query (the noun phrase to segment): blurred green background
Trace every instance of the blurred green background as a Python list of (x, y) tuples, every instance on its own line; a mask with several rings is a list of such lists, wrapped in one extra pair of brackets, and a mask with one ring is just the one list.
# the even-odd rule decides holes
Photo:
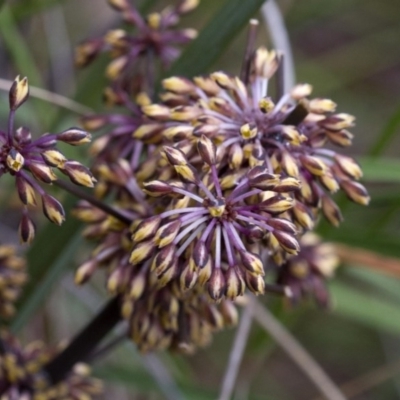
[[(346, 221), (338, 230), (321, 223), (319, 230), (322, 237), (351, 246), (344, 253), (343, 265), (330, 285), (333, 299), (333, 310), (323, 311), (308, 303), (292, 311), (282, 306), (280, 299), (266, 298), (265, 302), (334, 380), (353, 400), (390, 400), (400, 398), (400, 156), (400, 2), (393, 0), (339, 0), (331, 1), (309, 0), (283, 0), (278, 2), (292, 46), (297, 81), (312, 83), (315, 96), (330, 98), (339, 104), (338, 110), (357, 116), (354, 146), (347, 152), (360, 160), (365, 172), (364, 182), (371, 194), (372, 200), (368, 208), (353, 205), (339, 198)], [(101, 35), (110, 28), (118, 26), (118, 17), (103, 0), (9, 0), (0, 13), (0, 78), (12, 80), (16, 74), (27, 75), (31, 84), (63, 95), (96, 110), (102, 110), (101, 98), (104, 63), (97, 63), (83, 71), (75, 71), (73, 63), (74, 46), (84, 39)], [(32, 277), (18, 317), (13, 326), (27, 339), (44, 338), (51, 343), (74, 334), (105, 301), (101, 277), (90, 287), (74, 288), (72, 270), (88, 251), (79, 240), (79, 225), (70, 217), (62, 230), (42, 224), (41, 233), (29, 253)], [(133, 345), (127, 343), (117, 354), (102, 360), (94, 370), (105, 379), (108, 389), (103, 399), (162, 399), (167, 398), (216, 399), (234, 337), (234, 330), (216, 335), (210, 347), (191, 356), (169, 354), (139, 355)], [(254, 324), (238, 378), (234, 399), (311, 400), (319, 398), (313, 385), (261, 328)], [(18, 123), (35, 127), (38, 134), (49, 130), (57, 131), (78, 123), (78, 115), (35, 98), (18, 113)], [(221, 69), (237, 74), (242, 58), (246, 34), (243, 29), (239, 34), (233, 32), (219, 59), (208, 64), (208, 70)], [(9, 193), (6, 179), (0, 191), (2, 224), (0, 240), (17, 240), (16, 230), (18, 212)], [(198, 10), (183, 19), (182, 25), (203, 29), (227, 1), (202, 0)], [(5, 127), (7, 114), (7, 92), (2, 91), (0, 97), (0, 117)], [(261, 20), (257, 43), (272, 44)], [(163, 8), (169, 1), (146, 1), (147, 7)], [(215, 37), (223, 32), (229, 21), (221, 19)], [(84, 152), (73, 149), (75, 157), (86, 160)], [(215, 42), (211, 40), (207, 45), (212, 48)], [(208, 56), (204, 50), (199, 57)]]

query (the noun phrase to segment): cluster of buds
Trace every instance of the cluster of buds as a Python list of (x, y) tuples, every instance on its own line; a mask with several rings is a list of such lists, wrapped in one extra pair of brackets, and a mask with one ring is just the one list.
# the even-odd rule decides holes
[(276, 217), (292, 209), (293, 203), (290, 193), (299, 189), (299, 182), (292, 178), (281, 178), (277, 175), (269, 173), (265, 165), (231, 173), (221, 174), (217, 161), (216, 149), (214, 143), (203, 135), (197, 143), (198, 169), (189, 163), (184, 153), (177, 148), (164, 146), (164, 154), (176, 175), (176, 180), (164, 181), (158, 180), (145, 183), (145, 192), (164, 201), (165, 211), (158, 215), (146, 219), (139, 224), (132, 237), (134, 244), (130, 258), (131, 265), (137, 266), (151, 258), (151, 268), (164, 284), (174, 277), (179, 275), (181, 291), (186, 291), (197, 285), (207, 286), (210, 297), (216, 301), (224, 297), (232, 299), (244, 294), (246, 287), (256, 294), (263, 294), (265, 290), (264, 271), (262, 259), (264, 251), (276, 245), (291, 254), (297, 254), (299, 246), (295, 237), (296, 228), (290, 221)]
[(331, 278), (335, 270), (339, 263), (339, 259), (335, 251), (334, 246), (328, 243), (322, 243), (320, 239), (315, 235), (311, 233), (307, 233), (300, 241), (301, 247), (299, 254), (288, 259), (285, 264), (277, 268), (278, 274), (277, 283), (289, 288), (291, 292), (291, 296), (290, 300), (292, 304), (298, 304), (303, 298), (312, 297), (320, 306), (327, 307), (329, 304), (329, 294), (325, 282), (327, 278)]
[(217, 158), (220, 167), (235, 171), (260, 165), (267, 165), (269, 172), (300, 180), (301, 188), (294, 197), (296, 203), (292, 213), (292, 218), (297, 227), (305, 231), (312, 229), (320, 208), (331, 223), (338, 225), (341, 219), (340, 211), (329, 195), (341, 189), (354, 201), (364, 205), (368, 204), (369, 197), (364, 187), (356, 181), (363, 175), (361, 169), (353, 159), (324, 148), (326, 142), (343, 147), (350, 145), (353, 136), (347, 129), (353, 125), (354, 117), (343, 113), (334, 113), (337, 104), (327, 99), (308, 99), (312, 89), (308, 84), (299, 84), (275, 102), (267, 94), (268, 83), (279, 66), (279, 58), (275, 52), (260, 48), (255, 53), (247, 82), (220, 72), (190, 80), (178, 77), (167, 78), (162, 83), (166, 92), (161, 95), (163, 103), (143, 107), (143, 112), (155, 122), (164, 123), (165, 128), (162, 133), (167, 141), (185, 141), (187, 146), (194, 145), (203, 134), (218, 144)]
[[(327, 143), (343, 147), (351, 145), (352, 134), (348, 131), (355, 119), (347, 114), (334, 112), (336, 105), (329, 99), (310, 99), (311, 85), (301, 84), (274, 100), (266, 94), (269, 82), (280, 66), (280, 58), (275, 52), (260, 48), (252, 53), (243, 77), (232, 77), (220, 71), (192, 80), (175, 76), (164, 80), (160, 104), (151, 104), (148, 97), (141, 93), (133, 104), (128, 97), (139, 92), (129, 92), (121, 85), (112, 88), (114, 103), (125, 106), (127, 113), (89, 116), (84, 119), (85, 129), (110, 129), (94, 144), (95, 170), (100, 183), (95, 193), (103, 199), (113, 190), (113, 206), (124, 216), (120, 221), (88, 203), (81, 203), (74, 213), (89, 225), (85, 232), (86, 236), (99, 242), (91, 257), (77, 270), (76, 283), (83, 284), (101, 267), (107, 270), (106, 286), (111, 295), (120, 295), (122, 314), (130, 323), (131, 337), (142, 350), (178, 347), (187, 342), (191, 347), (205, 344), (213, 331), (236, 321), (233, 302), (248, 291), (258, 295), (268, 292), (279, 293), (298, 301), (307, 291), (323, 303), (323, 279), (328, 261), (321, 261), (321, 251), (301, 241), (302, 235), (312, 230), (321, 212), (336, 226), (341, 220), (340, 210), (330, 196), (340, 188), (355, 202), (367, 205), (369, 198), (364, 186), (357, 182), (363, 172), (353, 159), (324, 148)], [(109, 77), (122, 81), (124, 68), (131, 70), (127, 53), (115, 52), (116, 57), (112, 64), (118, 73)], [(126, 1), (112, 3), (129, 21), (131, 10)], [(278, 266), (275, 276), (266, 278), (266, 266), (272, 259)], [(81, 59), (87, 62), (103, 45), (99, 48)], [(307, 260), (308, 270), (304, 270), (303, 259)], [(182, 1), (179, 6), (195, 2)]]
[(61, 225), (65, 218), (65, 214), (62, 206), (58, 200), (46, 193), (39, 183), (52, 184), (58, 179), (54, 171), (56, 169), (68, 176), (73, 183), (82, 186), (93, 187), (95, 180), (92, 174), (85, 166), (74, 160), (69, 160), (55, 147), (60, 142), (75, 146), (90, 142), (90, 134), (78, 128), (72, 128), (57, 134), (45, 134), (34, 140), (28, 128), (23, 127), (14, 130), (15, 111), (28, 99), (29, 91), (27, 78), (17, 77), (12, 86), (9, 93), (10, 112), (7, 131), (0, 131), (0, 176), (7, 173), (14, 177), (19, 197), (23, 205), (23, 213), (19, 228), (21, 242), (29, 243), (33, 240), (35, 232), (35, 226), (28, 214), (28, 207), (37, 205), (37, 195), (41, 198), (43, 212), (48, 219), (56, 224)]
[(3, 317), (11, 317), (15, 312), (15, 308), (14, 304), (18, 298), (21, 292), (21, 290), (27, 279), (26, 268), (26, 261), (21, 257), (17, 256), (15, 247), (8, 245), (0, 245), (0, 315)]
[(155, 275), (151, 269), (151, 264), (148, 260), (137, 267), (132, 267), (129, 261), (132, 244), (131, 240), (132, 232), (140, 221), (145, 221), (143, 215), (137, 214), (133, 217), (134, 210), (125, 208), (125, 215), (136, 221), (129, 226), (109, 216), (104, 212), (83, 201), (74, 210), (75, 216), (89, 225), (83, 233), (87, 238), (98, 240), (99, 244), (93, 252), (91, 258), (80, 266), (76, 272), (75, 279), (77, 284), (84, 284), (99, 267), (107, 270), (107, 290), (113, 295), (122, 295), (122, 315), (130, 324), (130, 337), (137, 345), (141, 351), (171, 348), (186, 352), (205, 345), (209, 343), (213, 332), (236, 323), (237, 319), (237, 312), (231, 301), (224, 300), (217, 304), (210, 304), (208, 294), (203, 292), (200, 287), (193, 291), (182, 291), (180, 287), (180, 280), (178, 276), (173, 277), (169, 273), (165, 273), (162, 278)]
[[(121, 14), (124, 22), (136, 31), (132, 33), (121, 28), (110, 30), (104, 37), (87, 40), (78, 47), (76, 53), (76, 64), (80, 67), (86, 66), (97, 57), (99, 53), (106, 51), (111, 55), (112, 59), (106, 70), (106, 76), (118, 86), (129, 87), (133, 80), (140, 81), (143, 76), (148, 77), (151, 71), (155, 69), (154, 59), (158, 59), (164, 69), (179, 56), (180, 51), (178, 46), (188, 43), (198, 35), (194, 29), (175, 29), (182, 15), (190, 12), (198, 6), (198, 0), (182, 0), (174, 7), (169, 6), (159, 13), (155, 11), (143, 18), (136, 7), (128, 0), (108, 0), (110, 5)], [(154, 75), (149, 79), (154, 82)], [(147, 90), (154, 88), (141, 88)]]
[(8, 400), (58, 400), (62, 399), (79, 400), (90, 400), (96, 398), (102, 391), (102, 385), (100, 381), (94, 378), (90, 377), (90, 370), (85, 364), (76, 364), (64, 380), (55, 385), (50, 385), (41, 371), (44, 365), (58, 352), (52, 349), (46, 348), (42, 342), (33, 342), (23, 348), (18, 340), (7, 332), (2, 332), (0, 336), (1, 341), (0, 358), (0, 391), (1, 399)]

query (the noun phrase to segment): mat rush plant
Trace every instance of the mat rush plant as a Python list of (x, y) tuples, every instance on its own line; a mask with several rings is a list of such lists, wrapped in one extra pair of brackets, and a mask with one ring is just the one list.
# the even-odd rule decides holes
[[(90, 375), (89, 363), (114, 350), (114, 346), (100, 347), (100, 342), (118, 325), (126, 321), (128, 328), (124, 333), (140, 351), (171, 350), (189, 353), (210, 343), (214, 333), (237, 324), (239, 319), (238, 306), (244, 305), (279, 294), (286, 303), (297, 304), (310, 297), (325, 308), (330, 304), (325, 282), (339, 263), (334, 246), (323, 242), (312, 233), (321, 217), (338, 227), (343, 217), (331, 195), (341, 190), (354, 202), (367, 206), (370, 197), (359, 181), (363, 172), (352, 158), (332, 149), (351, 146), (353, 136), (349, 131), (354, 124), (354, 116), (337, 110), (333, 100), (312, 97), (311, 84), (297, 84), (287, 92), (282, 92), (283, 53), (262, 47), (254, 49), (255, 21), (251, 22), (250, 33), (240, 76), (217, 70), (189, 78), (182, 76), (165, 77), (172, 62), (178, 63), (182, 47), (198, 36), (195, 30), (177, 28), (180, 17), (195, 10), (198, 0), (185, 0), (144, 17), (130, 0), (108, 0), (121, 17), (123, 25), (113, 28), (100, 37), (84, 41), (76, 49), (76, 65), (83, 68), (103, 55), (109, 59), (105, 73), (108, 79), (103, 95), (109, 111), (85, 115), (80, 122), (83, 128), (70, 128), (60, 133), (37, 135), (25, 127), (15, 128), (15, 114), (29, 98), (28, 78), (17, 77), (9, 90), (9, 118), (0, 132), (0, 172), (12, 176), (21, 205), (22, 215), (19, 230), (20, 242), (31, 244), (35, 236), (34, 210), (40, 197), (44, 216), (59, 226), (66, 219), (62, 202), (44, 189), (52, 185), (79, 197), (72, 214), (84, 224), (83, 236), (96, 244), (91, 254), (75, 271), (76, 285), (87, 284), (94, 275), (102, 275), (110, 301), (81, 332), (61, 346), (54, 348), (38, 341), (22, 346), (4, 322), (0, 342), (0, 399), (98, 399), (103, 385)], [(0, 314), (12, 318), (18, 298), (29, 274), (24, 260), (11, 245), (3, 244), (0, 248)], [(90, 143), (93, 136), (84, 165), (66, 157), (60, 150), (64, 144), (75, 146)], [(72, 184), (60, 179), (58, 171), (67, 176)], [(92, 192), (82, 191), (77, 186), (93, 188)]]

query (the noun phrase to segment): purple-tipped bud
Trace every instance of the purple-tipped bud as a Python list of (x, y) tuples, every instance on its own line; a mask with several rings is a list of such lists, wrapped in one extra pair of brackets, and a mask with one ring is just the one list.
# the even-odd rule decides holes
[(249, 171), (247, 175), (249, 181), (249, 185), (252, 187), (257, 188), (261, 190), (270, 190), (274, 188), (280, 181), (277, 175), (270, 174), (266, 168), (262, 166), (256, 166)]
[(185, 291), (190, 289), (193, 288), (196, 283), (198, 279), (198, 273), (196, 272), (196, 268), (192, 263), (188, 263), (181, 273), (180, 276), (180, 287), (182, 291)]
[(60, 168), (61, 171), (69, 177), (72, 182), (78, 185), (89, 187), (93, 187), (96, 180), (88, 168), (76, 161), (66, 161), (63, 168)]
[(216, 148), (213, 142), (209, 138), (204, 135), (203, 134), (199, 140), (198, 140), (197, 144), (197, 148), (200, 155), (204, 162), (209, 165), (214, 165), (216, 162)]
[(21, 127), (17, 129), (14, 136), (15, 140), (21, 145), (26, 145), (31, 143), (32, 141), (32, 137), (31, 133), (29, 129), (25, 127)]
[(241, 249), (240, 254), (241, 260), (244, 267), (251, 273), (257, 275), (264, 275), (264, 268), (261, 259), (255, 254), (248, 251), (242, 250)]
[(357, 182), (356, 182), (349, 180), (342, 180), (340, 183), (341, 188), (342, 188), (350, 199), (359, 204), (364, 205), (368, 205), (369, 201), (370, 201), (370, 197), (367, 191), (364, 186)]
[(180, 165), (184, 166), (188, 164), (186, 157), (182, 151), (173, 147), (165, 146), (162, 148), (164, 149), (164, 153), (166, 156), (170, 164), (174, 166)]
[(26, 181), (23, 177), (17, 175), (16, 180), (16, 185), (20, 200), (26, 205), (30, 205), (35, 206), (36, 204), (36, 200), (35, 191), (32, 185)]
[(97, 261), (94, 259), (90, 259), (92, 260), (87, 261), (80, 266), (77, 270), (75, 274), (75, 284), (80, 285), (81, 285), (87, 282), (95, 271), (97, 267)]
[(291, 235), (285, 232), (281, 231), (274, 231), (273, 234), (278, 241), (280, 245), (287, 253), (295, 255), (300, 251), (300, 246), (297, 240)]
[(171, 267), (171, 266), (174, 261), (176, 250), (176, 249), (175, 245), (170, 245), (163, 248), (158, 252), (157, 253), (153, 260), (152, 265), (152, 270), (154, 270), (157, 276), (159, 276), (164, 273), (167, 269)]
[(230, 299), (232, 300), (237, 299), (235, 298), (244, 294), (245, 284), (242, 277), (233, 269), (235, 268), (229, 268), (227, 271), (225, 276), (226, 280), (225, 296)]
[(224, 275), (220, 268), (215, 268), (212, 273), (208, 283), (208, 291), (210, 295), (211, 298), (216, 301), (222, 298), (222, 297), (224, 293), (226, 284)]
[(322, 208), (323, 213), (330, 223), (336, 227), (338, 227), (343, 220), (343, 218), (339, 208), (337, 205), (331, 198), (327, 196), (323, 196), (321, 200)]
[(28, 79), (25, 77), (21, 79), (20, 76), (17, 76), (12, 85), (9, 92), (9, 102), (10, 108), (13, 112), (22, 105), (27, 99), (29, 95), (29, 90)]
[(52, 167), (63, 168), (67, 160), (65, 156), (62, 153), (55, 149), (49, 149), (41, 153), (41, 155), (43, 159), (46, 164)]
[(148, 218), (141, 222), (137, 227), (132, 237), (133, 242), (140, 242), (151, 237), (154, 237), (155, 233), (156, 233), (161, 221), (161, 218), (157, 216), (153, 216), (155, 217)]
[(36, 179), (42, 182), (47, 184), (51, 184), (53, 181), (57, 180), (57, 176), (53, 173), (52, 169), (46, 165), (41, 163), (37, 163), (31, 162), (28, 167), (30, 171), (35, 178)]
[(42, 203), (43, 211), (46, 217), (52, 222), (58, 225), (60, 225), (64, 222), (65, 218), (65, 213), (61, 203), (51, 196), (46, 194), (42, 195)]
[(87, 132), (81, 129), (77, 128), (71, 128), (57, 135), (57, 140), (67, 143), (74, 146), (83, 144), (88, 143), (91, 141), (91, 135)]
[(35, 236), (35, 226), (32, 220), (25, 214), (23, 214), (23, 215), (20, 222), (18, 232), (19, 232), (19, 236), (21, 243), (24, 243), (31, 244)]
[(154, 181), (146, 182), (144, 184), (144, 191), (148, 194), (154, 197), (157, 197), (172, 193), (172, 187), (168, 184), (162, 181), (156, 180), (152, 180)]
[(137, 265), (149, 257), (154, 249), (155, 245), (152, 239), (139, 243), (135, 245), (131, 253), (129, 261), (132, 265)]
[(195, 265), (200, 269), (204, 268), (206, 265), (209, 259), (209, 254), (210, 252), (203, 241), (199, 240), (195, 246), (192, 254)]
[(268, 225), (275, 229), (276, 230), (280, 230), (288, 233), (293, 235), (297, 233), (297, 231), (296, 227), (293, 223), (288, 220), (281, 218), (270, 218), (268, 221)]
[(161, 226), (157, 231), (155, 235), (155, 243), (159, 246), (157, 247), (162, 248), (167, 245), (171, 243), (175, 238), (179, 231), (181, 225), (181, 221), (178, 219)]

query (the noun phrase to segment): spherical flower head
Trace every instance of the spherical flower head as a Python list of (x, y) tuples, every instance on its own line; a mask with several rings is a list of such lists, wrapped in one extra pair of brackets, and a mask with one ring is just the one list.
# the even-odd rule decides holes
[(145, 183), (145, 192), (163, 201), (165, 211), (139, 224), (132, 237), (134, 246), (129, 260), (134, 266), (151, 261), (152, 269), (159, 279), (166, 283), (174, 276), (179, 276), (181, 291), (189, 290), (197, 284), (206, 285), (211, 299), (218, 300), (224, 297), (232, 299), (243, 294), (246, 287), (256, 294), (264, 293), (265, 288), (263, 264), (260, 257), (263, 247), (259, 241), (273, 237), (287, 253), (296, 254), (300, 248), (295, 237), (296, 229), (290, 221), (276, 217), (292, 208), (292, 197), (287, 194), (298, 189), (300, 185), (296, 179), (281, 179), (276, 175), (269, 173), (265, 166), (257, 166), (248, 170), (224, 174), (217, 163), (216, 149), (212, 141), (203, 135), (197, 143), (197, 166), (189, 163), (185, 154), (177, 148), (164, 146), (164, 156), (175, 172), (177, 180), (164, 181), (158, 180)]
[(45, 365), (48, 362), (57, 354), (58, 350), (48, 348), (41, 342), (37, 341), (31, 343), (24, 347), (10, 333), (3, 331), (0, 335), (1, 348), (0, 357), (0, 384), (2, 391), (2, 399), (7, 400), (58, 400), (62, 398), (77, 400), (84, 398), (89, 400), (94, 399), (102, 390), (102, 386), (99, 380), (90, 377), (90, 370), (85, 364), (76, 364), (64, 380), (55, 385), (50, 385), (46, 380), (41, 370)]
[(14, 130), (15, 111), (28, 99), (29, 89), (27, 78), (21, 79), (17, 77), (10, 90), (10, 111), (7, 131), (0, 131), (0, 176), (7, 173), (14, 177), (19, 197), (23, 205), (23, 214), (19, 229), (21, 242), (29, 243), (34, 239), (35, 227), (28, 214), (28, 207), (37, 205), (37, 196), (41, 196), (43, 212), (50, 221), (59, 225), (64, 221), (65, 215), (62, 205), (53, 197), (46, 193), (40, 184), (51, 184), (58, 179), (54, 171), (58, 170), (69, 177), (74, 184), (90, 187), (94, 186), (95, 179), (89, 170), (77, 161), (67, 159), (56, 147), (59, 141), (72, 145), (80, 145), (90, 141), (90, 136), (87, 132), (77, 128), (72, 128), (57, 134), (45, 134), (34, 140), (29, 129), (24, 127)]
[(306, 299), (312, 298), (319, 306), (326, 307), (329, 305), (329, 294), (326, 285), (326, 280), (332, 277), (335, 270), (339, 263), (339, 257), (336, 255), (334, 246), (328, 243), (323, 243), (315, 234), (307, 233), (300, 241), (301, 249), (298, 255), (291, 257), (282, 265), (277, 269), (278, 273), (277, 282), (282, 285), (286, 286), (289, 290), (291, 295), (288, 297), (292, 304), (295, 305)]
[(353, 136), (348, 130), (354, 124), (354, 117), (344, 113), (335, 113), (336, 104), (327, 99), (309, 99), (313, 87), (307, 84), (298, 85), (275, 101), (267, 93), (270, 80), (279, 66), (279, 58), (275, 52), (260, 48), (255, 52), (247, 81), (243, 81), (237, 77), (232, 77), (223, 72), (216, 72), (206, 77), (197, 77), (192, 81), (185, 78), (173, 77), (164, 80), (163, 85), (166, 92), (161, 95), (162, 104), (154, 104), (143, 107), (144, 113), (153, 120), (164, 123), (165, 128), (162, 133), (166, 140), (176, 140), (175, 135), (181, 135), (184, 131), (186, 140), (191, 143), (196, 143), (195, 139), (205, 135), (217, 145), (217, 158), (221, 166), (234, 171), (265, 164), (271, 172), (300, 180), (303, 188), (296, 195), (296, 200), (307, 208), (308, 217), (302, 212), (291, 214), (294, 222), (305, 230), (309, 230), (315, 217), (312, 211), (321, 209), (324, 214), (334, 225), (338, 225), (341, 219), (340, 211), (329, 195), (341, 189), (355, 202), (366, 205), (370, 199), (364, 187), (356, 181), (363, 175), (361, 169), (353, 159), (324, 148), (327, 143), (344, 147), (350, 145)]
[(109, 31), (104, 37), (89, 40), (78, 46), (76, 53), (76, 64), (81, 67), (86, 65), (96, 58), (99, 53), (106, 51), (111, 55), (112, 59), (106, 70), (107, 77), (113, 81), (126, 83), (132, 75), (141, 71), (139, 60), (146, 60), (150, 62), (155, 58), (160, 61), (164, 68), (170, 65), (180, 54), (179, 46), (186, 44), (198, 35), (194, 29), (176, 29), (181, 16), (190, 12), (197, 7), (198, 0), (181, 0), (175, 7), (169, 6), (159, 13), (155, 12), (143, 17), (134, 5), (129, 0), (118, 2), (110, 0), (110, 4), (116, 11), (120, 12), (125, 23), (132, 29), (126, 30), (120, 28)]
[(21, 257), (17, 256), (15, 247), (10, 245), (4, 245), (0, 245), (0, 315), (3, 317), (11, 317), (15, 312), (15, 303), (19, 298), (22, 288), (27, 281), (26, 266), (25, 260)]

